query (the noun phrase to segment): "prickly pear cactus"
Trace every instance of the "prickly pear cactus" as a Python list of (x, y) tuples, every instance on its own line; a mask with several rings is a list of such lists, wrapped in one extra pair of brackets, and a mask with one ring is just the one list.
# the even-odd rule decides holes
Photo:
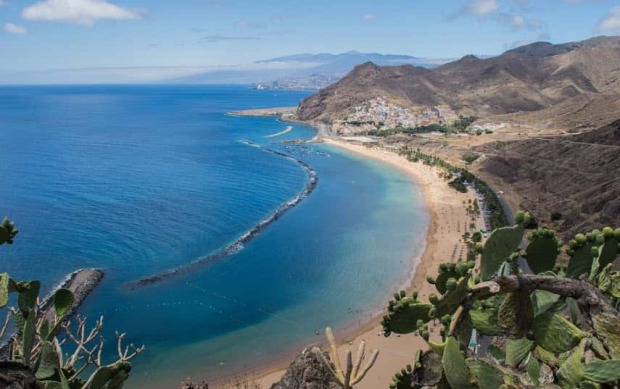
[(510, 227), (504, 227), (493, 231), (485, 243), (481, 257), (480, 264), (480, 275), (483, 280), (489, 280), (499, 269), (503, 262), (507, 260), (515, 250), (517, 250), (522, 241), (524, 233), (524, 229), (522, 225), (518, 225)]
[(529, 293), (525, 292), (515, 292), (507, 295), (502, 303), (498, 312), (498, 324), (505, 332), (509, 338), (516, 339), (524, 337), (529, 331), (532, 325), (534, 313), (530, 298)]
[[(429, 305), (418, 301), (416, 295), (409, 297), (400, 292), (389, 305), (384, 325), (386, 332), (417, 332), (426, 342), (431, 351), (426, 354), (440, 358), (442, 371), (433, 382), (422, 383), (418, 378), (428, 367), (421, 368), (419, 353), (413, 364), (396, 373), (390, 388), (511, 388), (534, 387), (589, 388), (607, 389), (620, 386), (620, 273), (610, 264), (619, 258), (620, 230), (609, 227), (578, 235), (568, 243), (568, 265), (557, 258), (562, 244), (551, 230), (539, 228), (528, 235), (528, 245), (524, 251), (519, 251), (528, 215), (520, 214), (518, 225), (494, 231), (484, 245), (478, 268), (466, 261), (441, 265), (437, 277), (427, 279), (438, 291), (429, 296)], [(473, 328), (478, 336), (494, 336), (500, 339), (485, 350), (479, 349), (489, 343), (472, 337)], [(518, 268), (519, 257), (524, 257), (534, 275)], [(431, 322), (442, 325), (439, 331), (441, 341), (431, 334)]]
[(415, 294), (411, 297), (406, 297), (404, 290), (400, 293), (395, 294), (394, 299), (389, 302), (387, 314), (383, 318), (381, 322), (385, 336), (389, 336), (393, 332), (399, 334), (405, 334), (413, 332), (418, 329), (419, 324), (428, 322), (430, 320), (429, 313), (433, 305), (423, 303), (417, 300), (417, 295)]
[(525, 257), (529, 267), (536, 275), (544, 272), (553, 270), (556, 264), (557, 257), (561, 250), (561, 245), (559, 240), (557, 239), (554, 231), (544, 228), (540, 228), (528, 234), (528, 239), (529, 243), (526, 249), (526, 255)]
[(442, 362), (444, 369), (444, 373), (449, 384), (453, 388), (476, 388), (473, 384), (473, 379), (467, 365), (466, 361), (461, 352), (457, 339), (453, 337), (449, 337), (446, 341), (446, 345), (442, 357)]
[(589, 273), (591, 269), (593, 260), (592, 250), (596, 241), (596, 236), (591, 233), (586, 234), (578, 234), (569, 242), (569, 246), (566, 251), (570, 258), (565, 276), (572, 278), (577, 278), (583, 274)]
[(481, 389), (495, 389), (504, 384), (504, 373), (500, 370), (489, 363), (479, 359), (475, 359), (469, 358), (466, 362), (469, 369), (470, 370), (476, 384)]

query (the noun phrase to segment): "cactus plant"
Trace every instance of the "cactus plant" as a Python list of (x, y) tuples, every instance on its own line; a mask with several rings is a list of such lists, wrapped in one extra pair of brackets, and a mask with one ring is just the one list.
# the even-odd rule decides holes
[(453, 388), (475, 388), (472, 384), (473, 379), (469, 370), (465, 359), (461, 353), (459, 346), (459, 343), (455, 337), (448, 337), (442, 358), (442, 362), (444, 369), (444, 373), (449, 384)]
[[(614, 271), (609, 261), (617, 258), (620, 229), (607, 228), (577, 235), (569, 243), (567, 253), (570, 258), (567, 267), (558, 261), (561, 243), (550, 229), (540, 228), (529, 234), (526, 251), (518, 251), (528, 217), (521, 213), (517, 225), (494, 231), (482, 250), (478, 269), (472, 269), (468, 262), (441, 264), (437, 278), (428, 278), (439, 293), (429, 295), (430, 306), (399, 292), (389, 306), (385, 321), (409, 332), (417, 329), (431, 350), (429, 355), (441, 356), (444, 377), (426, 385), (444, 388), (476, 387), (481, 388), (513, 388), (557, 384), (564, 388), (606, 388), (617, 384), (620, 354), (620, 272)], [(502, 337), (504, 346), (490, 345), (484, 358), (477, 357), (468, 345), (473, 327), (480, 335)], [(390, 388), (424, 387), (416, 377), (416, 363), (412, 369), (402, 369), (394, 378)], [(440, 331), (443, 343), (431, 340), (429, 326), (431, 319), (442, 324)], [(517, 258), (524, 256), (535, 275), (527, 274), (517, 267)], [(413, 312), (423, 306), (428, 310), (428, 321)], [(485, 342), (476, 344), (475, 351)]]
[(489, 280), (499, 269), (502, 263), (509, 258), (512, 253), (520, 246), (524, 233), (524, 229), (522, 225), (517, 225), (510, 227), (504, 227), (493, 231), (485, 243), (480, 262), (480, 273), (482, 280)]
[(353, 364), (352, 355), (351, 351), (347, 351), (345, 370), (341, 369), (341, 364), (337, 350), (336, 342), (330, 327), (326, 327), (326, 334), (330, 347), (331, 357), (334, 363), (335, 369), (331, 367), (330, 363), (325, 357), (322, 352), (318, 347), (314, 347), (312, 350), (323, 362), (330, 372), (343, 387), (345, 389), (350, 389), (362, 380), (375, 363), (379, 353), (379, 350), (373, 350), (370, 358), (365, 367), (361, 369), (361, 365), (365, 355), (365, 341), (361, 341), (359, 346), (355, 364)]
[(504, 384), (504, 373), (500, 370), (489, 363), (482, 360), (469, 358), (466, 362), (469, 369), (474, 379), (477, 386), (481, 389), (495, 389)]
[(567, 277), (573, 278), (577, 278), (582, 274), (590, 272), (593, 260), (592, 249), (595, 243), (595, 237), (591, 234), (586, 235), (582, 234), (578, 234), (569, 244), (569, 248), (566, 250), (570, 257), (566, 274)]
[(497, 310), (493, 309), (473, 309), (469, 311), (470, 319), (474, 328), (482, 335), (492, 336), (496, 336), (501, 335), (504, 333), (503, 329), (500, 327), (497, 318)]
[(514, 367), (518, 366), (527, 356), (536, 344), (534, 342), (526, 338), (522, 338), (520, 339), (509, 339), (506, 343), (506, 364)]
[(616, 359), (611, 360), (594, 360), (586, 365), (583, 375), (585, 379), (599, 383), (616, 383), (617, 385), (620, 378), (620, 360)]
[(539, 229), (528, 234), (529, 243), (526, 249), (526, 255), (525, 257), (530, 268), (536, 275), (553, 269), (556, 264), (557, 257), (561, 250), (560, 243), (556, 237), (554, 231), (544, 228), (539, 228)]
[(580, 344), (571, 351), (568, 357), (561, 365), (557, 371), (558, 383), (563, 388), (571, 388), (578, 387), (579, 383), (583, 380), (585, 371), (584, 359), (587, 340), (582, 340)]
[(571, 350), (584, 338), (589, 335), (580, 329), (560, 315), (550, 312), (546, 312), (535, 317), (532, 326), (532, 333), (536, 343), (545, 349), (557, 354)]
[(516, 339), (525, 336), (530, 329), (534, 315), (529, 293), (525, 292), (514, 292), (507, 295), (502, 303), (498, 312), (498, 325), (505, 330), (508, 337)]
[(419, 302), (416, 297), (403, 297), (400, 293), (396, 293), (394, 299), (390, 301), (388, 311), (381, 322), (385, 335), (389, 336), (392, 332), (400, 334), (405, 334), (413, 332), (417, 330), (417, 324), (419, 320), (426, 322), (430, 319), (429, 315), (432, 305)]

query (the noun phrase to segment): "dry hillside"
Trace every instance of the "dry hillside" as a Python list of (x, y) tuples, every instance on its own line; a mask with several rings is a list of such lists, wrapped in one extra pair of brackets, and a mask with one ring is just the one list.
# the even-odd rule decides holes
[(537, 43), (509, 51), (499, 56), (485, 59), (469, 56), (434, 69), (429, 69), (411, 66), (379, 67), (371, 63), (361, 64), (339, 82), (302, 101), (298, 110), (299, 119), (326, 122), (346, 117), (351, 108), (374, 97), (385, 95), (391, 100), (407, 106), (431, 106), (443, 104), (450, 106), (458, 112), (486, 116), (511, 113), (536, 111), (555, 106), (581, 96), (592, 96), (604, 93), (614, 99), (620, 99), (620, 37), (600, 37), (581, 42), (559, 45)]

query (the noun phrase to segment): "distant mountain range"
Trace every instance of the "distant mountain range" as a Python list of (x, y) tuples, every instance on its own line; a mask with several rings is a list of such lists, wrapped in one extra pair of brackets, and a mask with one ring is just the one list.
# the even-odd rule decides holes
[(366, 62), (372, 62), (379, 65), (391, 66), (408, 64), (428, 68), (432, 68), (449, 61), (449, 59), (429, 59), (403, 55), (371, 53), (363, 53), (355, 51), (350, 51), (342, 54), (331, 54), (327, 53), (315, 54), (298, 54), (257, 61), (253, 64), (255, 68), (232, 70), (212, 71), (165, 81), (177, 83), (229, 84), (250, 83), (262, 88), (305, 90), (317, 90), (327, 86), (343, 77), (357, 65)]
[[(508, 51), (501, 55), (484, 59), (471, 55), (449, 63), (433, 68), (410, 65), (392, 66), (381, 66), (371, 61), (358, 66), (344, 78), (303, 101), (298, 111), (300, 119), (327, 122), (345, 118), (355, 106), (378, 96), (384, 96), (401, 105), (427, 107), (447, 104), (457, 112), (485, 116), (521, 112), (533, 112), (575, 104), (565, 111), (578, 112), (579, 107), (587, 107), (593, 100), (604, 99), (610, 108), (609, 101), (620, 101), (620, 37), (598, 37), (583, 41), (556, 45), (546, 42), (538, 42)], [(606, 114), (603, 109), (594, 115)]]

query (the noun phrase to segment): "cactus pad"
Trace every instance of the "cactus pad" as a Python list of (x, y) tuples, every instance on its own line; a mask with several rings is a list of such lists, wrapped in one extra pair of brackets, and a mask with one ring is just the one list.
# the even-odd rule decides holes
[(51, 342), (47, 341), (42, 344), (39, 360), (38, 367), (35, 374), (37, 379), (42, 380), (47, 379), (51, 377), (55, 374), (57, 369), (60, 369), (60, 364), (59, 360), (58, 355)]
[(543, 228), (539, 228), (539, 229), (529, 234), (528, 237), (529, 243), (526, 249), (526, 259), (530, 268), (536, 275), (553, 269), (556, 264), (557, 256), (560, 251), (559, 242), (553, 231)]
[(570, 350), (576, 346), (584, 338), (588, 336), (588, 333), (582, 331), (573, 324), (561, 316), (552, 312), (546, 312), (535, 317), (532, 328), (532, 332), (537, 344), (549, 351), (556, 354), (562, 353)]
[(556, 374), (558, 378), (560, 386), (564, 388), (574, 388), (578, 387), (584, 376), (585, 368), (583, 361), (585, 353), (585, 344), (586, 340), (582, 340), (579, 346), (572, 350), (570, 354), (557, 371)]
[(598, 259), (601, 267), (602, 268), (613, 262), (617, 257), (619, 252), (618, 247), (619, 241), (612, 237), (605, 239), (605, 243), (599, 248), (599, 255)]
[(402, 369), (393, 376), (392, 381), (389, 386), (392, 389), (411, 389), (413, 386), (413, 378), (412, 376), (413, 370), (410, 364), (407, 367)]
[(418, 321), (420, 320), (425, 323), (430, 320), (429, 313), (433, 305), (423, 303), (411, 297), (406, 297), (402, 298), (399, 294), (399, 298), (391, 301), (388, 307), (388, 311), (381, 323), (383, 327), (385, 335), (388, 336), (393, 332), (399, 334), (405, 334), (413, 332), (418, 329)]
[(593, 237), (587, 238), (582, 235), (584, 239), (575, 239), (569, 243), (570, 247), (568, 251), (570, 258), (566, 274), (567, 277), (572, 278), (577, 278), (582, 274), (589, 273), (593, 263), (592, 249), (594, 246), (594, 241)]
[(503, 334), (503, 329), (499, 326), (497, 318), (497, 311), (494, 309), (473, 309), (469, 311), (469, 316), (471, 320), (473, 326), (479, 334), (489, 336), (498, 336)]
[(612, 358), (616, 359), (620, 359), (620, 318), (611, 314), (601, 313), (593, 317), (593, 326), (599, 337), (606, 340), (606, 345)]
[(595, 360), (586, 365), (584, 373), (584, 378), (591, 381), (601, 383), (613, 383), (620, 380), (620, 360), (616, 359), (612, 360)]
[(560, 300), (560, 296), (550, 292), (542, 290), (537, 290), (531, 294), (531, 299), (534, 307), (534, 311), (535, 315), (538, 315), (548, 311), (556, 312), (562, 309), (563, 304)]
[(434, 304), (437, 309), (437, 315), (442, 316), (448, 314), (452, 314), (458, 307), (466, 296), (468, 292), (468, 288), (470, 285), (471, 277), (471, 273), (466, 276), (459, 279), (454, 289), (448, 292), (435, 304)]
[(62, 317), (66, 315), (74, 305), (75, 300), (74, 296), (72, 292), (66, 289), (59, 289), (54, 296), (54, 305), (55, 311), (57, 316)]
[(530, 354), (530, 358), (529, 358), (526, 366), (526, 370), (530, 378), (534, 384), (534, 385), (538, 386), (540, 380), (541, 370), (541, 366), (539, 361)]
[(8, 302), (9, 298), (9, 285), (10, 279), (8, 274), (7, 273), (4, 273), (0, 274), (0, 308), (5, 306)]
[(473, 388), (471, 375), (466, 363), (465, 359), (461, 353), (457, 339), (453, 337), (448, 337), (442, 358), (442, 362), (446, 379), (452, 388)]
[(30, 282), (20, 282), (17, 287), (18, 295), (18, 304), (19, 308), (26, 317), (29, 311), (35, 307), (39, 293), (40, 287), (40, 281), (32, 281)]
[(518, 366), (527, 356), (534, 347), (534, 342), (526, 338), (519, 339), (509, 339), (506, 343), (506, 364), (514, 367)]
[(504, 382), (504, 373), (483, 360), (477, 359), (469, 359), (466, 361), (477, 385), (481, 389), (495, 389), (500, 387)]
[(532, 324), (534, 313), (530, 298), (529, 293), (525, 292), (514, 292), (507, 295), (502, 303), (498, 312), (498, 323), (501, 328), (505, 330), (507, 335), (511, 338), (516, 339), (521, 338), (528, 333)]
[(480, 270), (482, 280), (489, 280), (499, 269), (502, 263), (509, 258), (512, 253), (518, 248), (522, 240), (524, 233), (524, 229), (520, 224), (512, 227), (505, 227), (494, 230), (485, 243), (483, 252), (481, 257)]

